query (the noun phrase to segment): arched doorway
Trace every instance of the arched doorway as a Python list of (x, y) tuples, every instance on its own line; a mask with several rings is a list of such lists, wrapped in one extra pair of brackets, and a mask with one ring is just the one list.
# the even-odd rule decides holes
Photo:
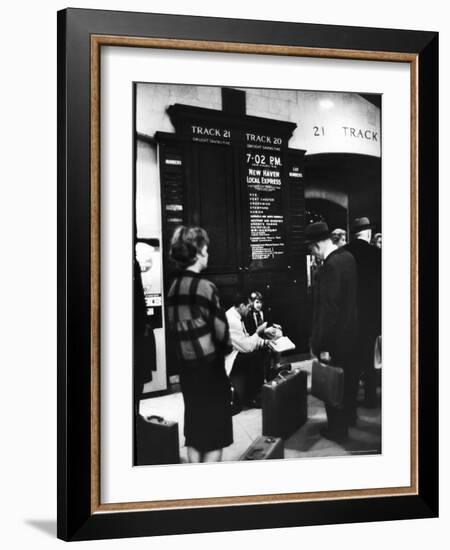
[(317, 221), (325, 221), (331, 230), (338, 228), (347, 230), (348, 220), (348, 211), (345, 207), (330, 200), (321, 198), (305, 198), (305, 220), (307, 224)]
[[(348, 222), (357, 217), (367, 216), (375, 226), (377, 231), (381, 231), (381, 158), (372, 156), (346, 153), (323, 153), (321, 154), (305, 155), (306, 176), (305, 183), (305, 207), (322, 215), (332, 229), (339, 227), (347, 230)], [(344, 210), (347, 214), (344, 219)]]

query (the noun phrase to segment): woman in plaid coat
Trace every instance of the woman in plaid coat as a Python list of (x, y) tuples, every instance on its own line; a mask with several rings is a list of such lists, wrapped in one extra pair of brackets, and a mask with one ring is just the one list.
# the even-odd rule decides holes
[(185, 407), (184, 433), (190, 462), (205, 462), (220, 461), (222, 457), (222, 449), (233, 442), (230, 383), (225, 371), (224, 358), (232, 349), (230, 341), (228, 324), (225, 313), (220, 306), (217, 288), (214, 284), (200, 274), (207, 266), (209, 237), (203, 228), (179, 226), (172, 237), (170, 254), (180, 269), (180, 273), (171, 284), (167, 299), (169, 325), (177, 344), (177, 353), (180, 363), (180, 381)]

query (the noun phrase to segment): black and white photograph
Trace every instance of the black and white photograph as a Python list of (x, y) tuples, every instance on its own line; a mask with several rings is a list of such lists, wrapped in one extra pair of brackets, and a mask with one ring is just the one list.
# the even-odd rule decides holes
[(376, 455), (382, 453), (382, 237), (382, 93), (344, 92), (135, 82), (133, 86), (134, 116), (134, 152), (133, 251), (133, 370), (134, 466), (212, 462)]
[(450, 36), (446, 3), (435, 1), (406, 4), (382, 0), (371, 6), (357, 0), (306, 2), (77, 0), (72, 6), (61, 0), (41, 2), (6, 3), (3, 11), (2, 162), (2, 346), (2, 546), (8, 550), (59, 550), (63, 542), (83, 542), (82, 550), (207, 550), (296, 548), (362, 550), (403, 547), (416, 550), (450, 539), (450, 405), (446, 342), (450, 324), (450, 256), (447, 251), (450, 228), (450, 132)]

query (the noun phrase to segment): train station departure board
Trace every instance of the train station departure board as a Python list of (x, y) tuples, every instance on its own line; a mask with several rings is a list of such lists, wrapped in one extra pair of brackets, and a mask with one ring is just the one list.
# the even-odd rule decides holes
[(306, 346), (304, 316), (298, 312), (306, 311), (306, 274), (304, 244), (304, 150), (289, 148), (289, 141), (296, 127), (295, 123), (252, 116), (239, 112), (210, 109), (178, 104), (173, 104), (167, 110), (175, 132), (158, 132), (155, 136), (158, 148), (161, 183), (161, 198), (165, 285), (169, 284), (174, 268), (167, 253), (171, 236), (176, 226), (180, 224), (198, 225), (206, 229), (210, 238), (208, 269), (206, 275), (217, 285), (223, 307), (230, 307), (236, 293), (248, 293), (254, 290), (262, 292), (274, 318), (279, 320), (301, 349)]
[(279, 264), (286, 253), (286, 238), (284, 222), (285, 220), (282, 197), (283, 185), (283, 167), (281, 147), (283, 138), (268, 135), (264, 135), (247, 132), (245, 136), (246, 142), (244, 165), (244, 181), (248, 194), (248, 204), (250, 259), (250, 265), (252, 269)]

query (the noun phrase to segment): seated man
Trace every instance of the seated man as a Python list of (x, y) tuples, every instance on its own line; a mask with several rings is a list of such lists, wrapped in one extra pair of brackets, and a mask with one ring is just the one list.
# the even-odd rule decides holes
[(257, 397), (264, 380), (265, 372), (270, 358), (266, 348), (266, 342), (262, 337), (267, 326), (265, 322), (258, 327), (253, 335), (249, 335), (245, 327), (244, 320), (249, 314), (251, 307), (251, 303), (247, 297), (239, 296), (235, 299), (233, 306), (226, 313), (230, 331), (230, 337), (233, 348), (232, 352), (226, 356), (225, 367), (242, 406), (258, 406)]

